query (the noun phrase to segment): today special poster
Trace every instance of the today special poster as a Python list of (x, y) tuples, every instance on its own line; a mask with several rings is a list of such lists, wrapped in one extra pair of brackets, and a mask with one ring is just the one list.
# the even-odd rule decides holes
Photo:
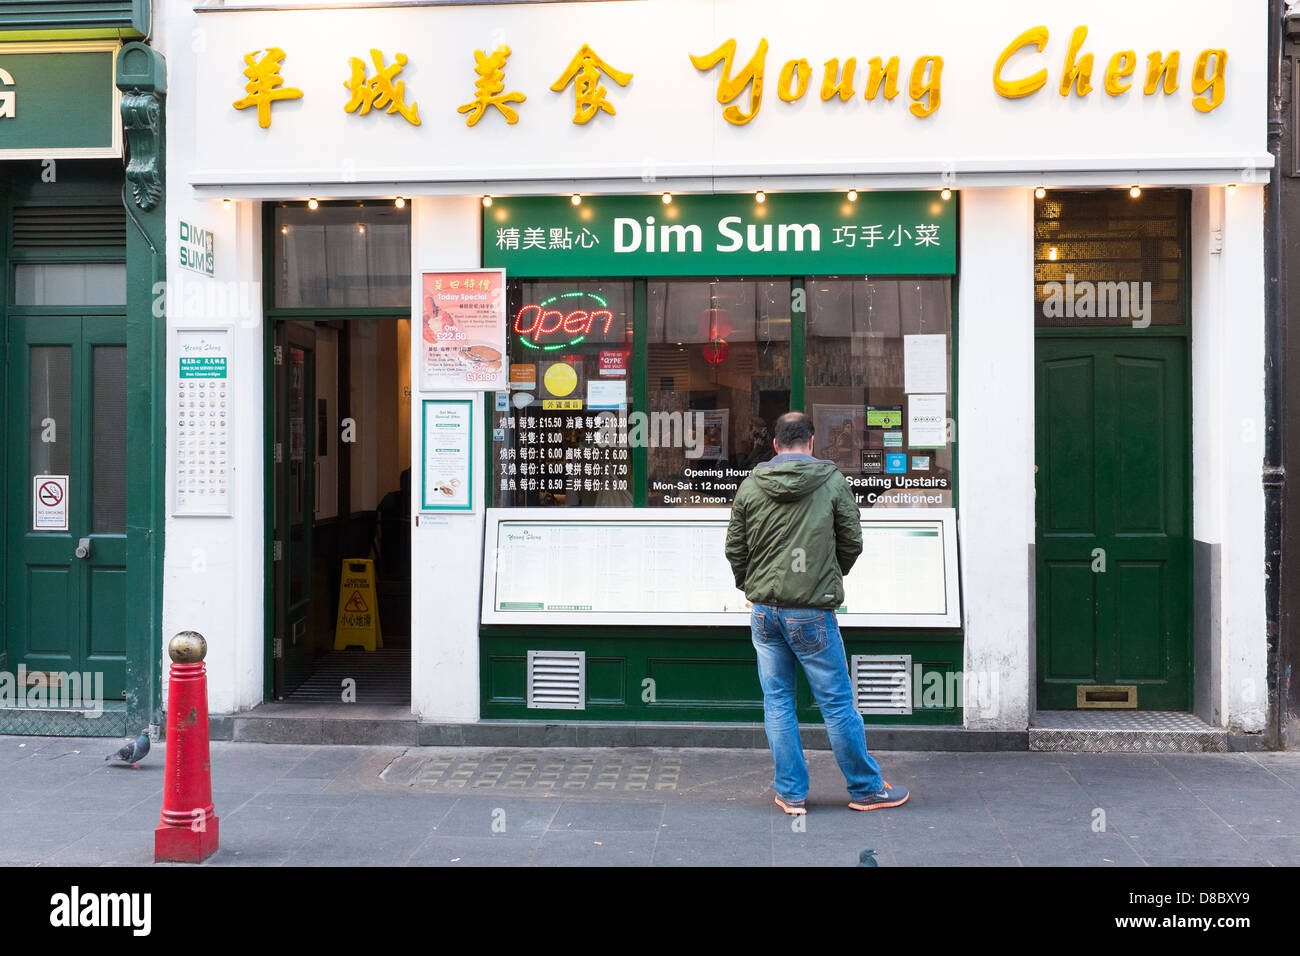
[(421, 272), (421, 389), (428, 391), (450, 390), (489, 391), (504, 390), (507, 384), (506, 343), (505, 270), (500, 269)]

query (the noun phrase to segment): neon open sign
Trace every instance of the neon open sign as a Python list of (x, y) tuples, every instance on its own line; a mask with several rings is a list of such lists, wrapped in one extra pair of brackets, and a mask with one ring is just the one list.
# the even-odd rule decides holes
[(512, 328), (520, 336), (519, 341), (527, 347), (547, 351), (569, 348), (581, 342), (591, 333), (593, 326), (601, 326), (604, 334), (609, 334), (614, 317), (606, 300), (595, 293), (575, 291), (549, 297), (539, 303), (525, 305), (517, 313)]

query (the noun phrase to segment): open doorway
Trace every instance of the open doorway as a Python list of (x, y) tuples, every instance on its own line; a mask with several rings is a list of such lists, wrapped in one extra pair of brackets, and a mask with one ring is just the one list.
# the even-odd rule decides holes
[[(274, 570), (274, 610), (272, 699), (295, 703), (385, 705), (410, 705), (411, 488), (409, 319), (367, 318), (323, 321), (281, 321), (276, 323), (273, 393), (273, 472), (271, 564)], [(352, 625), (359, 619), (378, 624), (371, 641)], [(349, 572), (346, 600), (340, 602), (345, 567)]]

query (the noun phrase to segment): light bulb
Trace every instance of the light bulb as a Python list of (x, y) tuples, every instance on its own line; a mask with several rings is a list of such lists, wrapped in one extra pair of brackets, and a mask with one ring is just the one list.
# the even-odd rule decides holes
[(580, 193), (574, 193), (571, 197), (571, 204), (578, 207), (582, 202), (582, 197)]
[(317, 198), (309, 198), (307, 205), (310, 210), (314, 211), (318, 209), (319, 204)]
[(951, 200), (952, 194), (951, 189), (945, 187), (945, 188), (941, 190), (941, 198), (945, 201)]
[(493, 196), (484, 194), (481, 201), (483, 207), (486, 208), (491, 207), (493, 203)]
[(1136, 199), (1140, 197), (1142, 193), (1141, 187), (1135, 185), (1130, 188), (1129, 192), (1130, 198)]
[(856, 202), (858, 198), (858, 193), (856, 189), (850, 189), (847, 193), (847, 198), (849, 202)]
[(670, 205), (673, 201), (673, 197), (671, 192), (665, 191), (661, 197), (662, 202), (666, 205)]
[(1046, 197), (1046, 190), (1044, 186), (1040, 186), (1035, 189), (1034, 195), (1036, 199), (1041, 200)]
[(406, 198), (399, 196), (394, 199), (394, 204), (396, 208), (401, 209), (405, 208), (406, 204)]
[(756, 202), (761, 204), (765, 202), (767, 197), (763, 190), (757, 190), (754, 197)]

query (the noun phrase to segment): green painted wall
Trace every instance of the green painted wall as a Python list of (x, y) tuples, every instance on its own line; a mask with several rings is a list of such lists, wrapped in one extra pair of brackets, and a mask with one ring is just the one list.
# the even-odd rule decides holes
[[(486, 627), (480, 631), (481, 713), (484, 718), (550, 720), (759, 722), (764, 718), (755, 656), (748, 630), (742, 628), (682, 629), (637, 629), (633, 635), (613, 629)], [(921, 665), (922, 680), (915, 683), (912, 715), (870, 715), (863, 718), (868, 725), (960, 725), (963, 711), (933, 690), (940, 684), (951, 685), (962, 664), (962, 635), (951, 632), (880, 632), (864, 638), (860, 632), (844, 631), (847, 654), (912, 654), (913, 666)], [(531, 709), (526, 706), (527, 652), (531, 650), (578, 650), (587, 652), (586, 707), (585, 711)], [(807, 683), (800, 673), (797, 703), (800, 721), (821, 722)], [(646, 682), (653, 679), (653, 701)]]

